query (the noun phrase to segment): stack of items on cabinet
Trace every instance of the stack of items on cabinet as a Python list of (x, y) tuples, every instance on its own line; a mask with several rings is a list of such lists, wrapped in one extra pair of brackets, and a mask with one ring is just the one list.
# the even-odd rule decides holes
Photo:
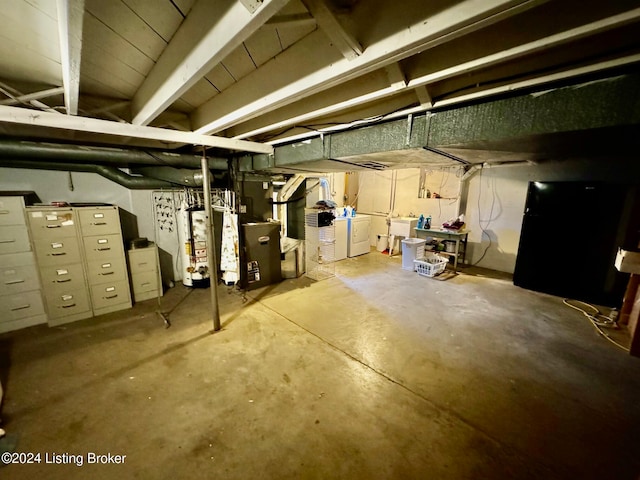
[[(106, 204), (68, 204), (61, 202), (55, 205), (29, 205), (38, 200), (33, 192), (0, 192), (0, 333), (43, 323), (55, 326), (132, 307), (131, 288), (118, 207)], [(162, 295), (157, 248), (151, 243), (145, 248), (130, 252), (135, 300), (144, 300)]]

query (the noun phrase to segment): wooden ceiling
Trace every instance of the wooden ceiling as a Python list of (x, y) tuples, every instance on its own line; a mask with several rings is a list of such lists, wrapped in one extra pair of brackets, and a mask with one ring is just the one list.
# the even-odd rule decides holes
[(640, 64), (640, 1), (605, 2), (589, 0), (413, 0), (83, 0), (4, 0), (0, 23), (0, 137), (138, 146), (156, 143), (166, 149), (201, 144), (234, 150), (263, 151), (257, 144), (285, 142), (340, 125), (383, 118), (389, 114), (432, 109), (486, 99), (521, 89), (544, 89), (561, 82), (575, 82), (587, 75), (611, 76)]

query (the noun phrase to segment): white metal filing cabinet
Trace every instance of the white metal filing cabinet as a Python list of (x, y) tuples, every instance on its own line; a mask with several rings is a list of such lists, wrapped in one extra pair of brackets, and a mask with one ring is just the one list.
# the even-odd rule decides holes
[(19, 192), (0, 192), (0, 333), (39, 324), (46, 323), (47, 319), (42, 299), (41, 290), (36, 263), (32, 249), (25, 218), (25, 196)]
[(100, 206), (98, 207), (85, 207), (73, 209), (78, 213), (83, 244), (86, 261), (87, 275), (94, 315), (99, 315), (132, 307), (125, 254), (118, 207), (114, 206)]
[(129, 265), (134, 301), (138, 302), (162, 296), (162, 287), (158, 251), (156, 244), (151, 243), (146, 247), (128, 249)]
[(54, 207), (38, 206), (28, 208), (27, 212), (36, 254), (50, 326), (58, 325), (90, 317), (92, 313), (80, 246), (76, 212), (71, 207)]

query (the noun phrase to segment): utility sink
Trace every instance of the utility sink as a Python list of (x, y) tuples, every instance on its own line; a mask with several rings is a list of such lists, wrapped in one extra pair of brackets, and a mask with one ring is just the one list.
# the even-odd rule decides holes
[(415, 236), (415, 232), (414, 228), (416, 228), (418, 222), (418, 218), (414, 217), (397, 217), (391, 218), (390, 231), (390, 235), (400, 236), (407, 237), (411, 237)]

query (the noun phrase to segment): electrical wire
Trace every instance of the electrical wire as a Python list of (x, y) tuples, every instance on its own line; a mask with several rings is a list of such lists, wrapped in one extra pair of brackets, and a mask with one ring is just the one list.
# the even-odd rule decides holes
[(482, 191), (482, 174), (484, 167), (481, 167), (480, 171), (479, 180), (479, 188), (477, 205), (478, 207), (478, 223), (483, 235), (486, 235), (489, 241), (489, 243), (482, 254), (478, 260), (470, 266), (476, 266), (483, 260), (492, 244), (492, 240), (491, 236), (488, 232), (487, 229), (493, 219), (493, 211), (495, 203), (495, 188), (493, 189), (493, 193), (491, 206), (488, 220), (485, 227), (482, 226), (481, 212), (480, 202)]
[[(569, 307), (580, 312), (589, 319), (592, 324), (599, 334), (618, 347), (629, 353), (629, 349), (612, 339), (601, 327), (618, 328), (617, 321), (604, 315), (594, 306), (588, 303), (577, 300), (563, 299), (563, 303)], [(589, 307), (594, 313), (590, 313), (586, 310), (568, 302), (575, 302)]]

